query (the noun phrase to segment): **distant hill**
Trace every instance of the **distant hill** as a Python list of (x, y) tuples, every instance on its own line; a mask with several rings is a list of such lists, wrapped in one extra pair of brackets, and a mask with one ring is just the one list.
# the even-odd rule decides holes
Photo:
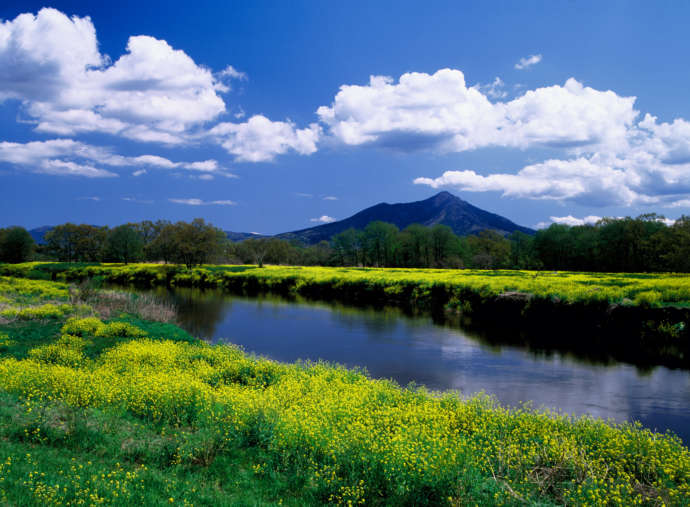
[(54, 226), (43, 226), (41, 227), (35, 228), (28, 231), (31, 236), (37, 244), (44, 244), (45, 242), (44, 236), (48, 232), (54, 228)]
[(266, 236), (255, 233), (236, 232), (228, 231), (224, 231), (229, 240), (233, 242), (237, 242), (252, 238), (264, 238), (268, 236)]
[(327, 224), (277, 235), (277, 238), (301, 241), (308, 244), (314, 244), (324, 240), (329, 240), (333, 236), (349, 228), (362, 229), (374, 221), (382, 221), (394, 224), (401, 229), (415, 223), (427, 226), (439, 224), (449, 226), (455, 234), (462, 236), (479, 232), (486, 229), (494, 230), (504, 236), (518, 230), (527, 234), (535, 234), (534, 230), (518, 225), (504, 217), (478, 208), (450, 193), (443, 191), (425, 200), (408, 203), (399, 203), (395, 204), (381, 203), (363, 210), (348, 218)]
[[(365, 209), (346, 219), (305, 229), (279, 234), (273, 237), (290, 240), (296, 240), (306, 244), (315, 244), (323, 240), (328, 241), (335, 235), (349, 228), (364, 229), (370, 222), (381, 221), (391, 223), (402, 229), (414, 223), (429, 226), (440, 224), (449, 226), (455, 234), (462, 236), (479, 232), (485, 229), (495, 230), (504, 236), (518, 230), (527, 234), (535, 234), (534, 230), (518, 225), (504, 217), (478, 208), (450, 193), (443, 191), (425, 200), (408, 203), (398, 203), (394, 204), (382, 203)], [(230, 241), (237, 242), (252, 238), (262, 238), (271, 237), (253, 233), (224, 231)], [(38, 244), (45, 244), (44, 236), (54, 226), (43, 226), (28, 231)]]

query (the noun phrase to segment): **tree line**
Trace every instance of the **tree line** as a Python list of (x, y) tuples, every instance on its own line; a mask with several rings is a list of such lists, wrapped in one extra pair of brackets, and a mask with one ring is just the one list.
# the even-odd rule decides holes
[(224, 232), (199, 218), (191, 222), (147, 221), (124, 224), (113, 228), (69, 223), (57, 226), (45, 234), (43, 245), (35, 245), (29, 233), (21, 227), (0, 228), (0, 262), (21, 262), (32, 259), (71, 262), (159, 262), (184, 264), (189, 267), (206, 263), (278, 264), (297, 265), (509, 269), (534, 269), (594, 271), (641, 272), (673, 271), (690, 273), (690, 217), (684, 216), (668, 227), (658, 215), (648, 214), (634, 218), (604, 219), (592, 225), (572, 226), (554, 224), (531, 235), (519, 232), (504, 236), (492, 230), (484, 230), (475, 235), (458, 236), (445, 225), (423, 226), (416, 223), (400, 230), (394, 225), (379, 221), (370, 223), (363, 230), (349, 229), (334, 236), (331, 240), (308, 246), (278, 238), (252, 238), (236, 243), (230, 242)]

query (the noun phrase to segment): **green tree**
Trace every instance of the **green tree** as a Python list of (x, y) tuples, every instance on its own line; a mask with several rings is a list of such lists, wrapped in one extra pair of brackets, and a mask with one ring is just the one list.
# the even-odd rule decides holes
[(155, 236), (148, 245), (144, 245), (144, 254), (147, 260), (157, 261), (162, 259), (165, 264), (172, 262), (175, 256), (176, 246), (176, 238), (177, 230), (176, 226), (168, 222), (159, 221), (155, 223), (158, 230)]
[(403, 265), (411, 267), (429, 267), (432, 256), (432, 236), (429, 228), (418, 224), (411, 224), (402, 231), (399, 236), (401, 259)]
[(486, 269), (493, 269), (507, 267), (510, 261), (511, 246), (509, 240), (505, 238), (494, 230), (483, 230), (476, 236), (469, 236), (467, 239), (472, 255), (472, 264), (476, 267)]
[(23, 227), (15, 226), (4, 229), (0, 229), (0, 261), (10, 263), (19, 263), (29, 261), (34, 251), (35, 243), (30, 234)]
[(86, 261), (93, 262), (101, 260), (103, 247), (105, 243), (108, 229), (105, 227), (97, 227), (86, 224), (77, 225), (72, 223), (66, 223), (55, 227), (45, 235), (46, 246), (46, 250), (56, 256), (60, 261), (75, 262)]
[(304, 249), (302, 256), (302, 263), (305, 265), (316, 265), (325, 266), (332, 265), (337, 258), (337, 255), (331, 246), (327, 241), (323, 240), (314, 245), (311, 245)]
[(263, 268), (265, 258), (269, 251), (269, 244), (266, 238), (250, 238), (245, 240), (241, 243), (243, 251), (245, 252), (243, 258), (248, 259), (243, 262), (252, 262), (260, 268)]
[(362, 255), (362, 232), (358, 231), (353, 228), (350, 228), (332, 237), (332, 246), (337, 258), (337, 262), (341, 265), (357, 265), (363, 262)]
[(548, 228), (537, 231), (534, 241), (534, 246), (536, 254), (544, 267), (548, 269), (567, 269), (572, 251), (572, 237), (570, 233), (570, 227), (566, 225), (554, 223)]
[(369, 264), (376, 266), (391, 266), (395, 257), (396, 249), (398, 245), (397, 240), (398, 228), (392, 224), (380, 221), (375, 221), (368, 224), (364, 230), (363, 235), (363, 241)]
[(106, 255), (108, 259), (127, 264), (141, 259), (143, 255), (144, 240), (134, 226), (130, 224), (126, 224), (113, 228), (107, 236), (106, 249)]
[(520, 231), (515, 231), (506, 238), (510, 241), (510, 264), (513, 269), (531, 269), (537, 266), (534, 250), (534, 238), (531, 236)]
[(103, 249), (108, 236), (108, 227), (98, 227), (85, 224), (77, 225), (74, 231), (74, 256), (76, 261), (96, 262), (101, 260), (103, 256)]
[(432, 227), (430, 231), (430, 240), (433, 263), (433, 267), (444, 267), (447, 260), (453, 252), (453, 247), (456, 246), (456, 237), (451, 228), (444, 225), (437, 224)]
[(690, 273), (690, 216), (683, 215), (670, 227), (668, 233), (663, 240), (662, 244), (664, 252), (663, 257), (667, 267), (670, 271), (679, 272)]
[(200, 218), (196, 218), (191, 223), (183, 222), (178, 222), (173, 226), (173, 245), (172, 256), (175, 261), (185, 264), (188, 268), (208, 262), (223, 251), (225, 243), (227, 242), (227, 235), (221, 230), (206, 222)]
[(76, 244), (78, 237), (77, 224), (67, 223), (55, 227), (46, 233), (44, 237), (46, 244), (46, 250), (56, 256), (59, 261), (75, 262)]

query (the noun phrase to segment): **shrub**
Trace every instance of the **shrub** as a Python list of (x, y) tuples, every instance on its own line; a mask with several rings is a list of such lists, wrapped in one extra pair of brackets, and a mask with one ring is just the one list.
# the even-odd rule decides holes
[(40, 362), (72, 367), (77, 366), (84, 360), (84, 356), (82, 352), (76, 348), (68, 347), (61, 343), (54, 343), (35, 348), (29, 351), (30, 358)]
[(140, 338), (147, 336), (147, 332), (132, 324), (125, 322), (111, 322), (101, 327), (96, 331), (95, 336), (112, 338), (119, 337)]
[(647, 307), (657, 306), (662, 300), (662, 294), (655, 290), (646, 291), (640, 292), (634, 297), (634, 301), (636, 305)]
[(72, 318), (68, 320), (61, 330), (62, 333), (81, 337), (86, 336), (96, 336), (96, 333), (106, 325), (96, 317), (81, 318), (83, 319), (76, 318)]

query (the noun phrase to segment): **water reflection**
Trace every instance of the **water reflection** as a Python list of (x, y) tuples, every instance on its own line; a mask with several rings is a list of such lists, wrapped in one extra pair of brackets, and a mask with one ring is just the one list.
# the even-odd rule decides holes
[(538, 347), (533, 349), (505, 344), (505, 339), (468, 332), (451, 325), (437, 325), (431, 317), (409, 317), (397, 308), (369, 309), (300, 301), (290, 301), (272, 296), (249, 298), (195, 289), (177, 289), (173, 291), (161, 288), (155, 293), (178, 306), (181, 325), (191, 333), (214, 343), (231, 342), (243, 346), (246, 350), (282, 361), (303, 359), (332, 361), (352, 367), (365, 367), (373, 377), (391, 378), (403, 385), (414, 382), (435, 390), (457, 389), (466, 395), (483, 391), (510, 405), (530, 400), (535, 407), (545, 407), (573, 414), (585, 414), (619, 421), (638, 420), (648, 427), (663, 431), (669, 428), (688, 442), (690, 436), (690, 372), (659, 367), (644, 371), (630, 365), (617, 363), (605, 356), (588, 359), (584, 356), (551, 351)]

